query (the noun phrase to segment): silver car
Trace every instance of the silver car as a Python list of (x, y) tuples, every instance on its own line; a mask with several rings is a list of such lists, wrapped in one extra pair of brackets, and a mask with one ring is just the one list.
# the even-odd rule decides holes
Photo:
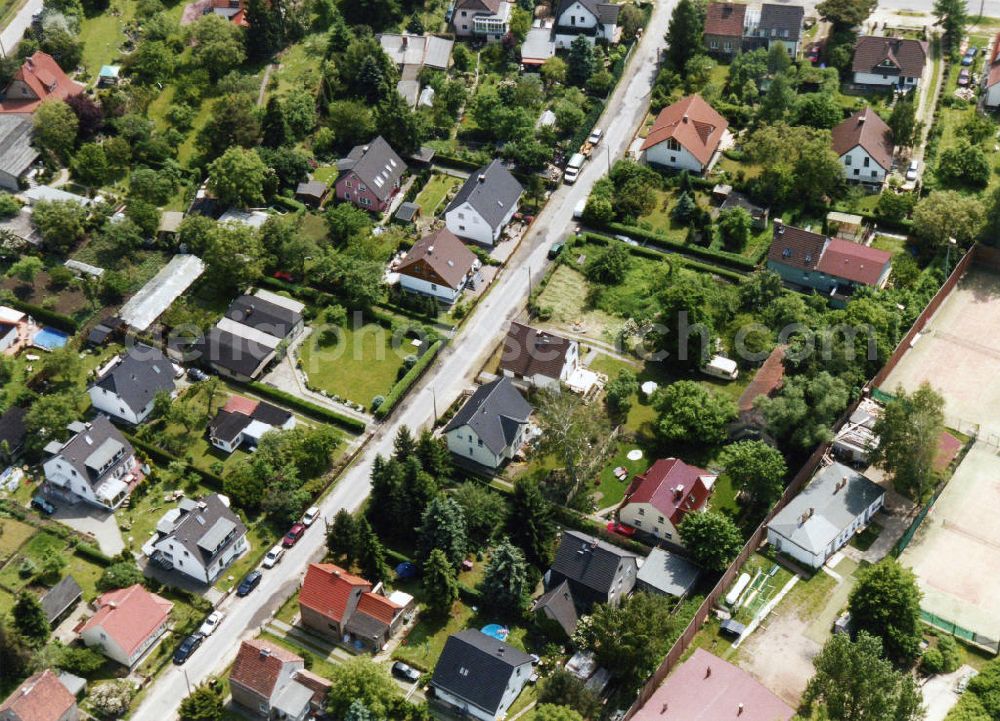
[(906, 180), (911, 181), (915, 181), (917, 178), (919, 167), (919, 161), (915, 160), (912, 160), (909, 165), (905, 174)]

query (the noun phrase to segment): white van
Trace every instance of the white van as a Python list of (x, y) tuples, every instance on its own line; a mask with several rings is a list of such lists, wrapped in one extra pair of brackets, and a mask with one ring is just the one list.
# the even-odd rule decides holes
[(587, 199), (583, 199), (578, 202), (574, 208), (573, 213), (573, 218), (578, 220), (582, 219), (587, 203)]
[(701, 369), (703, 373), (718, 378), (725, 380), (734, 380), (738, 378), (738, 369), (735, 361), (720, 355), (716, 355)]
[(574, 184), (586, 159), (584, 155), (580, 153), (576, 153), (571, 158), (566, 167), (563, 179), (566, 184)]

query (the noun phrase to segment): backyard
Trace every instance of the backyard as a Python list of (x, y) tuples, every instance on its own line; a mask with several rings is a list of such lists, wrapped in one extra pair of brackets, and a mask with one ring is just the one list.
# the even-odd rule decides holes
[(435, 216), (446, 207), (446, 198), (463, 183), (462, 179), (446, 174), (434, 173), (417, 196), (414, 202), (420, 206), (422, 215), (428, 218)]

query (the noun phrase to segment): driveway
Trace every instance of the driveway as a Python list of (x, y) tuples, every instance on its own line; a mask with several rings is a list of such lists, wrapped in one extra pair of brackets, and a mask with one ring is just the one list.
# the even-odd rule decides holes
[(113, 513), (101, 510), (84, 502), (72, 504), (50, 497), (48, 498), (56, 507), (56, 512), (52, 518), (94, 539), (98, 545), (102, 553), (110, 557), (116, 556), (124, 550), (125, 546), (117, 521)]
[(923, 685), (921, 689), (926, 709), (926, 716), (925, 721), (943, 721), (952, 707), (956, 705), (959, 699), (959, 694), (954, 690), (959, 679), (966, 673), (972, 670), (971, 666), (963, 665), (953, 673), (940, 675), (932, 677)]

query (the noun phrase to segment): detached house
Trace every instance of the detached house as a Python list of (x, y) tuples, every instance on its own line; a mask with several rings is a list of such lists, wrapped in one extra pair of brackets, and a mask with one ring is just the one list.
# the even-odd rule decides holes
[(644, 159), (649, 164), (679, 171), (684, 170), (700, 174), (711, 168), (720, 156), (720, 146), (728, 128), (728, 122), (699, 95), (692, 95), (662, 109), (656, 119), (641, 147)]
[(329, 681), (306, 670), (302, 658), (282, 647), (260, 638), (242, 642), (229, 677), (229, 684), (233, 701), (253, 716), (264, 719), (280, 719), (284, 721), (304, 721), (323, 709), (326, 697), (332, 685)]
[(0, 721), (77, 721), (79, 717), (75, 696), (50, 668), (29, 677), (16, 688), (0, 705)]
[(892, 167), (894, 148), (891, 130), (878, 114), (869, 107), (864, 107), (832, 129), (832, 146), (844, 169), (845, 178), (850, 182), (861, 183), (875, 190), (880, 189)]
[(748, 9), (745, 24), (743, 48), (747, 50), (763, 47), (769, 49), (775, 45), (782, 46), (791, 57), (795, 57), (799, 51), (805, 8), (797, 5), (784, 5), (765, 3), (758, 9), (754, 8)]
[(497, 469), (506, 461), (511, 459), (522, 445), (529, 418), (533, 410), (532, 406), (524, 399), (508, 378), (504, 377), (479, 387), (450, 421), (444, 430), (449, 450), (456, 455), (492, 469)]
[(498, 721), (506, 716), (507, 712), (533, 674), (530, 656), (517, 648), (474, 629), (468, 629), (450, 635), (435, 667), (430, 685), (434, 688), (436, 699), (479, 721)]
[(686, 514), (706, 511), (717, 476), (704, 469), (690, 465), (677, 458), (657, 459), (646, 472), (635, 477), (628, 489), (618, 511), (619, 522), (656, 537), (682, 546), (677, 529)]
[(18, 192), (32, 166), (39, 156), (39, 152), (31, 144), (34, 127), (30, 117), (24, 114), (0, 114), (0, 189)]
[(253, 449), (259, 444), (261, 439), (266, 433), (276, 430), (289, 430), (295, 427), (296, 419), (291, 413), (265, 402), (234, 395), (229, 399), (224, 407), (219, 410), (208, 426), (208, 437), (213, 446), (227, 453), (231, 453), (244, 444)]
[(544, 579), (546, 587), (551, 590), (566, 582), (577, 610), (587, 614), (596, 603), (616, 605), (629, 595), (635, 587), (638, 568), (638, 557), (632, 553), (583, 533), (571, 530), (564, 530), (554, 560)]
[(173, 604), (161, 597), (145, 590), (139, 583), (129, 587), (102, 594), (93, 602), (97, 612), (84, 624), (79, 633), (82, 640), (89, 647), (95, 647), (109, 658), (131, 669), (165, 632)]
[(397, 591), (386, 597), (380, 584), (374, 586), (365, 579), (353, 575), (336, 565), (314, 563), (309, 566), (300, 591), (299, 602), (303, 626), (330, 640), (373, 653), (382, 649), (403, 624), (406, 616), (412, 613), (414, 605), (412, 596)]
[(505, 340), (499, 366), (504, 376), (512, 379), (517, 383), (537, 388), (558, 387), (560, 383), (566, 382), (579, 365), (579, 346), (578, 342), (516, 322), (512, 322)]
[(143, 475), (131, 445), (105, 416), (98, 416), (92, 423), (73, 422), (67, 427), (73, 434), (66, 442), (52, 441), (44, 448), (49, 457), (42, 465), (47, 483), (71, 495), (108, 510), (115, 510), (142, 479)]
[(229, 499), (225, 495), (213, 494), (198, 500), (185, 498), (174, 508), (166, 512), (157, 524), (156, 535), (143, 546), (143, 552), (162, 568), (180, 572), (203, 584), (211, 584), (239, 557), (250, 547), (246, 539), (247, 529), (239, 516), (230, 509)]
[(866, 36), (859, 38), (855, 46), (852, 67), (855, 84), (878, 87), (891, 87), (904, 92), (918, 87), (928, 58), (928, 45), (926, 41), (912, 39)]
[(346, 157), (336, 161), (339, 175), (335, 183), (336, 197), (340, 200), (350, 202), (363, 209), (378, 213), (384, 212), (399, 189), (402, 178), (408, 167), (383, 138), (379, 136), (367, 144), (355, 146)]
[(434, 297), (445, 303), (451, 304), (458, 300), (466, 287), (475, 284), (479, 277), (480, 260), (449, 229), (442, 228), (420, 239), (409, 251), (396, 268), (401, 288), (406, 291)]
[(498, 158), (485, 167), (471, 173), (445, 210), (445, 220), (448, 229), (458, 237), (491, 246), (497, 243), (504, 228), (508, 225), (517, 209), (523, 188)]
[(744, 26), (748, 5), (743, 3), (723, 2), (710, 2), (707, 7), (704, 25), (704, 43), (709, 52), (715, 55), (731, 56), (741, 52)]
[(509, 25), (514, 3), (506, 0), (456, 0), (452, 13), (451, 20), (456, 36), (461, 38), (478, 37), (490, 42), (500, 41), (509, 31)]
[(44, 100), (51, 99), (60, 100), (82, 93), (85, 87), (70, 79), (51, 56), (41, 51), (37, 51), (24, 61), (4, 90), (0, 102), (0, 113), (17, 113), (28, 114), (33, 113)]
[(984, 97), (983, 102), (985, 107), (992, 108), (1000, 107), (1000, 32), (993, 40), (991, 53), (984, 70)]
[(114, 359), (106, 366), (98, 371), (97, 381), (87, 390), (95, 409), (129, 424), (137, 425), (143, 422), (152, 411), (155, 397), (162, 392), (173, 394), (175, 390), (174, 366), (159, 349), (143, 344), (137, 344), (120, 357)]
[(583, 36), (593, 43), (599, 40), (609, 43), (614, 42), (617, 29), (617, 20), (622, 6), (614, 3), (603, 3), (596, 0), (561, 0), (555, 13), (554, 37), (556, 49), (567, 49), (577, 37)]

